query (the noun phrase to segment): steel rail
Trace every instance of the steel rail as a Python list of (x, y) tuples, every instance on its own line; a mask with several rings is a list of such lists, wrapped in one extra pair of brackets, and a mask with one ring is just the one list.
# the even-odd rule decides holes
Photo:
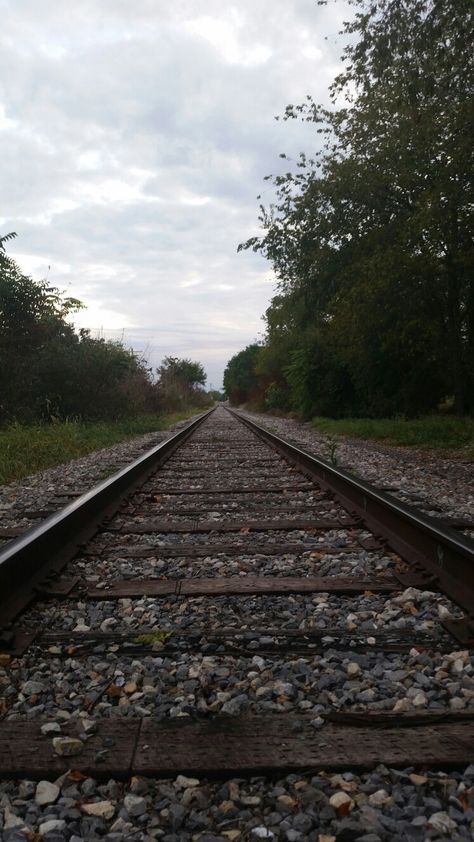
[(5, 627), (24, 609), (35, 596), (35, 589), (50, 576), (61, 569), (95, 533), (98, 527), (114, 514), (125, 497), (145, 482), (148, 477), (159, 468), (214, 410), (213, 408), (200, 416), (185, 427), (67, 505), (7, 544), (0, 552), (0, 627)]
[(416, 510), (365, 481), (354, 477), (346, 471), (272, 433), (236, 410), (225, 407), (233, 416), (241, 421), (261, 439), (270, 445), (307, 476), (334, 494), (348, 511), (358, 517), (368, 529), (386, 541), (387, 545), (405, 560), (421, 567), (427, 571), (427, 589), (431, 580), (436, 581), (443, 592), (467, 612), (469, 624), (473, 622), (474, 608), (474, 541), (448, 527), (441, 527), (435, 519)]

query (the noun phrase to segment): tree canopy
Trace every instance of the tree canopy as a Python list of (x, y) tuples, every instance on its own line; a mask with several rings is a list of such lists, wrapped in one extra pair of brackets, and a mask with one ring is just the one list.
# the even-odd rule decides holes
[(257, 343), (248, 346), (243, 350), (232, 357), (228, 363), (224, 372), (224, 390), (232, 403), (239, 403), (251, 399), (253, 392), (257, 385), (257, 377), (255, 369), (260, 349)]
[(196, 405), (205, 405), (212, 400), (203, 391), (207, 376), (201, 363), (185, 358), (166, 356), (157, 371), (159, 391), (168, 406), (178, 409), (186, 405), (190, 402)]
[(465, 0), (354, 0), (355, 16), (343, 29), (349, 39), (343, 53), (344, 69), (331, 86), (331, 107), (321, 107), (309, 95), (302, 105), (288, 106), (283, 119), (302, 119), (313, 124), (324, 145), (311, 158), (302, 153), (284, 175), (268, 176), (276, 191), (276, 202), (268, 208), (261, 206), (260, 220), (265, 232), (238, 247), (258, 250), (273, 263), (279, 287), (266, 314), (267, 334), (257, 368), (278, 387), (282, 402), (308, 413), (332, 414), (359, 413), (375, 415), (415, 414), (436, 406), (446, 396), (453, 395), (457, 412), (474, 411), (474, 281), (470, 230), (473, 203), (472, 166), (473, 72), (474, 68), (472, 4)]

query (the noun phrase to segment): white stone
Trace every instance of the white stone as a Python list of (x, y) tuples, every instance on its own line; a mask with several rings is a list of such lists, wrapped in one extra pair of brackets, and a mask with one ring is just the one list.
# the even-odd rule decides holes
[(39, 806), (55, 803), (60, 793), (60, 788), (55, 784), (45, 780), (38, 782), (35, 793), (35, 801)]
[(7, 805), (4, 810), (4, 830), (12, 830), (16, 828), (24, 827), (25, 824), (23, 820), (11, 811), (10, 807)]
[(133, 826), (130, 822), (125, 821), (123, 818), (119, 817), (115, 821), (110, 828), (110, 833), (126, 833), (132, 830)]
[(39, 824), (39, 833), (41, 837), (52, 831), (63, 831), (66, 827), (66, 820), (52, 819)]
[(201, 780), (194, 778), (190, 778), (183, 775), (178, 775), (175, 782), (176, 786), (183, 789), (195, 787), (199, 786)]
[(251, 663), (255, 666), (261, 671), (265, 668), (265, 661), (261, 656), (255, 655), (252, 659)]
[(409, 587), (398, 596), (393, 598), (393, 602), (399, 604), (403, 604), (407, 602), (411, 602), (418, 599), (420, 593), (418, 589), (411, 587)]
[(274, 838), (274, 833), (269, 829), (265, 827), (261, 826), (262, 827), (256, 827), (252, 828), (251, 833), (253, 837), (260, 839), (270, 839)]
[(96, 733), (98, 728), (98, 724), (96, 720), (84, 718), (81, 718), (80, 722), (83, 730), (86, 734), (90, 735)]
[(67, 757), (79, 754), (84, 748), (82, 741), (77, 738), (69, 737), (55, 737), (53, 740), (53, 747), (56, 754)]
[(117, 625), (117, 620), (113, 617), (109, 617), (102, 621), (100, 625), (100, 629), (104, 632), (105, 632), (111, 629), (115, 626)]
[(106, 801), (93, 802), (85, 804), (82, 804), (81, 809), (86, 815), (108, 819), (112, 818), (115, 812), (116, 807), (112, 802), (105, 800)]
[(59, 723), (53, 722), (49, 722), (43, 724), (40, 729), (43, 735), (58, 734), (62, 733), (61, 732), (61, 727)]
[(354, 806), (354, 802), (350, 796), (346, 792), (338, 791), (330, 798), (329, 802), (330, 806), (338, 812), (345, 814), (351, 810)]
[(408, 699), (397, 699), (393, 707), (394, 713), (401, 713), (407, 710), (411, 710), (411, 705)]
[(130, 817), (137, 817), (141, 815), (146, 812), (147, 808), (145, 798), (131, 794), (128, 794), (124, 799), (124, 805), (126, 810)]
[(28, 680), (23, 684), (21, 688), (21, 692), (26, 696), (34, 695), (38, 695), (44, 692), (44, 686), (41, 682), (32, 680)]
[(428, 823), (433, 829), (439, 832), (447, 834), (451, 831), (455, 830), (457, 826), (455, 822), (449, 817), (447, 813), (442, 812), (435, 813), (429, 818)]
[(392, 800), (386, 790), (381, 789), (373, 793), (368, 797), (368, 801), (370, 805), (376, 807), (381, 806), (387, 802)]
[(359, 665), (355, 662), (350, 662), (347, 667), (347, 674), (351, 676), (353, 676), (359, 674), (361, 670)]

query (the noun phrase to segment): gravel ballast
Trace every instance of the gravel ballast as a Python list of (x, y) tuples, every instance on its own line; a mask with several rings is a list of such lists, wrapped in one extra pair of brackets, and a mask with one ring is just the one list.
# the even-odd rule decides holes
[[(365, 592), (346, 597), (328, 593), (199, 597), (178, 596), (107, 599), (40, 599), (20, 618), (19, 625), (29, 631), (41, 629), (52, 638), (36, 642), (19, 658), (0, 657), (0, 717), (7, 722), (42, 720), (42, 732), (70, 762), (70, 771), (56, 781), (0, 781), (0, 838), (13, 842), (85, 842), (102, 839), (177, 842), (252, 842), (263, 839), (299, 842), (385, 842), (389, 840), (462, 840), (474, 838), (474, 766), (440, 772), (424, 767), (395, 769), (379, 766), (369, 772), (297, 774), (214, 780), (203, 778), (96, 780), (74, 771), (75, 748), (67, 734), (68, 725), (80, 719), (91, 730), (96, 719), (117, 717), (165, 720), (198, 717), (289, 714), (308, 719), (323, 743), (326, 713), (464, 713), (474, 708), (474, 657), (443, 629), (442, 620), (461, 616), (459, 609), (440, 593), (402, 586), (399, 592), (384, 595)], [(371, 536), (359, 526), (249, 532), (247, 520), (347, 517), (337, 502), (315, 489), (297, 490), (308, 481), (271, 452), (267, 454), (222, 410), (218, 410), (96, 537), (63, 574), (102, 589), (115, 579), (274, 576), (336, 576), (383, 577), (405, 566), (398, 556), (384, 547), (367, 551), (359, 544)], [(0, 490), (0, 509), (6, 524), (29, 524), (22, 511), (57, 507), (65, 502), (58, 492), (84, 490), (164, 438), (162, 431), (110, 448)], [(416, 495), (446, 513), (470, 513), (469, 482), (462, 465), (452, 484), (444, 465), (433, 476), (423, 455), (416, 465), (385, 448), (365, 446), (358, 455), (358, 474), (411, 499)], [(216, 524), (207, 534), (166, 531), (140, 535), (126, 529), (153, 518), (171, 522), (209, 520)], [(219, 488), (255, 482), (263, 490), (247, 495), (174, 495), (166, 493), (184, 482), (187, 493), (207, 484)], [(209, 441), (222, 450), (240, 442), (240, 458), (205, 458)], [(254, 553), (256, 544), (275, 546), (305, 543), (305, 552)], [(166, 558), (166, 552), (183, 546), (208, 547), (205, 556)], [(357, 441), (337, 450), (341, 465), (355, 466)], [(281, 435), (297, 440), (296, 423), (273, 418)], [(312, 431), (299, 424), (302, 446), (317, 451)], [(219, 533), (219, 523), (243, 522), (239, 532)], [(289, 489), (275, 498), (267, 490), (279, 484)], [(127, 557), (125, 550), (144, 548), (144, 557)], [(223, 543), (237, 550), (236, 554), (218, 551)], [(122, 557), (113, 550), (116, 543), (124, 548)], [(252, 458), (259, 463), (252, 477)]]
[(297, 444), (329, 461), (331, 448), (328, 440), (335, 443), (335, 456), (338, 466), (354, 472), (356, 476), (386, 490), (394, 496), (436, 517), (442, 515), (474, 519), (474, 463), (464, 461), (462, 456), (448, 456), (432, 450), (388, 445), (373, 441), (345, 436), (329, 437), (317, 431), (311, 424), (264, 414), (244, 412), (247, 416), (276, 434)]

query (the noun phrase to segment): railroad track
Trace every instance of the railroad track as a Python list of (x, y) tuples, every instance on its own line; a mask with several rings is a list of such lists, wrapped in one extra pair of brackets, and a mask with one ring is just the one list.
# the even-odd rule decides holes
[[(250, 775), (353, 773), (383, 765), (396, 768), (456, 769), (471, 762), (474, 746), (474, 671), (470, 651), (473, 642), (474, 544), (462, 535), (437, 524), (390, 497), (219, 407), (2, 548), (0, 555), (0, 667), (0, 775), (5, 779), (52, 780), (70, 770), (98, 781), (143, 776), (152, 779), (183, 775), (227, 781)], [(326, 818), (328, 822), (351, 811), (349, 782)], [(248, 838), (230, 816), (215, 827), (242, 834), (215, 838)], [(273, 838), (277, 832), (271, 823), (262, 825), (259, 838)]]

